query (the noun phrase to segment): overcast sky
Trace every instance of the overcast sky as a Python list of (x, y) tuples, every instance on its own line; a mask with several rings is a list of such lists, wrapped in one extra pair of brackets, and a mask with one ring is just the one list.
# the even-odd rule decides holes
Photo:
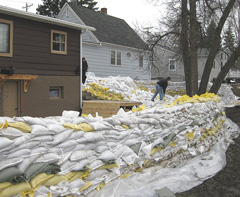
[[(94, 1), (98, 2), (97, 7), (102, 8), (104, 7), (108, 9), (108, 14), (125, 20), (128, 24), (134, 28), (137, 23), (141, 26), (151, 26), (156, 23), (157, 19), (159, 19), (162, 13), (160, 11), (162, 6), (158, 5), (154, 5), (148, 2), (151, 0), (96, 0)], [(27, 9), (30, 12), (36, 12), (36, 7), (37, 9), (38, 4), (42, 4), (42, 0), (0, 0), (0, 5), (6, 6), (22, 10), (25, 10), (26, 3), (26, 1), (28, 5), (33, 5)]]

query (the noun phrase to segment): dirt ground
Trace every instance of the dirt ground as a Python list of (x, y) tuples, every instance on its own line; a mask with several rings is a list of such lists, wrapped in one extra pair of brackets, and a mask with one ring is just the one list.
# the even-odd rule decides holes
[[(178, 197), (240, 197), (240, 134), (239, 137), (235, 139), (234, 138), (235, 144), (230, 145), (226, 153), (227, 164), (224, 169), (217, 174), (213, 177), (205, 181), (200, 185), (188, 191), (181, 193), (175, 195)], [(240, 127), (240, 106), (232, 108), (226, 108), (226, 114), (228, 118), (229, 118), (234, 122)], [(239, 92), (235, 92), (235, 95), (240, 96), (240, 90), (239, 88)]]

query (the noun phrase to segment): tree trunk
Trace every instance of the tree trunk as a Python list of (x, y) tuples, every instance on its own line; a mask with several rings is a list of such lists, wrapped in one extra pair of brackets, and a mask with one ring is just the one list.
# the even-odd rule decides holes
[(187, 4), (187, 0), (182, 0), (181, 15), (181, 24), (182, 28), (181, 33), (181, 44), (184, 68), (185, 79), (186, 85), (186, 93), (187, 95), (191, 95), (191, 74), (191, 64), (189, 48), (189, 33), (188, 28), (189, 30), (188, 23), (188, 13)]
[(228, 59), (224, 66), (223, 65), (222, 69), (218, 75), (215, 81), (210, 90), (211, 94), (212, 93), (218, 94), (217, 93), (221, 86), (222, 82), (226, 76), (230, 69), (234, 64), (237, 60), (240, 55), (240, 44), (239, 42), (238, 46), (231, 55)]
[(223, 27), (226, 21), (226, 20), (230, 13), (236, 0), (230, 0), (227, 6), (223, 12), (223, 14), (221, 17), (212, 40), (209, 56), (208, 57), (205, 66), (201, 80), (200, 86), (198, 92), (199, 96), (200, 95), (205, 93), (207, 89), (207, 85), (209, 80), (210, 74), (213, 66), (213, 62), (216, 56), (218, 49), (218, 48), (220, 41), (220, 35)]
[(192, 96), (196, 94), (198, 90), (198, 64), (197, 45), (197, 29), (196, 10), (196, 0), (191, 0), (189, 1), (190, 5), (190, 35), (189, 40), (190, 38), (190, 47), (191, 65), (191, 87), (191, 94), (188, 96)]

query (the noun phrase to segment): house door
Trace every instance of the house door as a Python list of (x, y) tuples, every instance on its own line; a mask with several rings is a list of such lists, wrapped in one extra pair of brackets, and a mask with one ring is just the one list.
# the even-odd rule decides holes
[(3, 85), (3, 116), (13, 117), (18, 115), (18, 96), (17, 98), (18, 93), (17, 88), (18, 90), (18, 85), (17, 81), (6, 81)]

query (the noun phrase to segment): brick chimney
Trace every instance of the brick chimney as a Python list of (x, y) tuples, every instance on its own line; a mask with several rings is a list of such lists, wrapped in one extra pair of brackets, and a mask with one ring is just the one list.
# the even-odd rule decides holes
[(107, 8), (101, 8), (101, 12), (102, 14), (106, 14), (107, 16)]

